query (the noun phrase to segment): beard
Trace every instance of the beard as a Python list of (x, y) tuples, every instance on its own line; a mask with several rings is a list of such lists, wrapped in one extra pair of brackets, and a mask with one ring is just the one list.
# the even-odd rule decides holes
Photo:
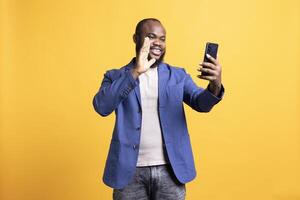
[[(164, 51), (159, 58), (160, 59), (156, 59), (156, 61), (149, 67), (152, 68), (157, 66), (162, 62), (163, 62), (165, 54), (166, 51), (164, 49)], [(151, 60), (152, 59), (149, 53), (148, 58), (148, 60)]]
[[(156, 61), (149, 67), (152, 68), (153, 68), (157, 66), (162, 62), (163, 62), (166, 51), (166, 47), (163, 52), (160, 56), (158, 60), (157, 58)], [(141, 41), (138, 41), (135, 48), (136, 52), (136, 55), (138, 55), (142, 46), (143, 45)], [(150, 52), (148, 55), (148, 60), (150, 60), (153, 58), (150, 56)], [(151, 47), (150, 48), (151, 50)]]

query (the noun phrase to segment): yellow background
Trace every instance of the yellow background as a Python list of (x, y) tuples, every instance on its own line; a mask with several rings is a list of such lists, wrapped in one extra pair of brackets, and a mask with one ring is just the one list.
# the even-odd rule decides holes
[(199, 86), (206, 87), (207, 82), (196, 78), (198, 63), (201, 63), (206, 40), (220, 43), (219, 59), (223, 69), (223, 82), (227, 91), (223, 101), (208, 114), (198, 113), (185, 106), (198, 175), (196, 179), (187, 185), (187, 200), (300, 200), (300, 0), (241, 0), (213, 1), (205, 0), (183, 1), (179, 0), (153, 1), (49, 0), (1, 0), (0, 9), (0, 124), (1, 137), (0, 190), (0, 200), (82, 200), (111, 199), (111, 190), (102, 183), (102, 175), (114, 121), (114, 115), (104, 118), (97, 115), (92, 106), (92, 99), (99, 87), (105, 71), (126, 64), (134, 55), (134, 46), (132, 36), (136, 23), (143, 18), (155, 17), (161, 20), (167, 31), (167, 53), (165, 61), (173, 65), (185, 67)]

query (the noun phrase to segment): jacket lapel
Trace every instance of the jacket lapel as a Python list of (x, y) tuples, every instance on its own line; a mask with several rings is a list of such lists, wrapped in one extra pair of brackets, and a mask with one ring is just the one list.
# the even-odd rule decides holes
[[(138, 84), (134, 89), (134, 92), (136, 96), (139, 106), (140, 110), (141, 108), (141, 101), (140, 92), (139, 83), (139, 79), (136, 80)], [(126, 70), (129, 70), (134, 66), (135, 58), (133, 58), (125, 67)]]
[[(141, 110), (141, 104), (140, 89), (139, 84), (134, 88), (134, 91), (136, 95), (139, 105), (139, 106)], [(137, 79), (138, 83), (139, 83), (139, 79)]]
[(166, 103), (166, 88), (169, 76), (169, 71), (167, 65), (164, 63), (160, 63), (158, 67), (158, 94), (158, 101), (159, 107), (165, 107)]
[[(169, 72), (166, 64), (164, 63), (160, 63), (158, 67), (158, 95), (159, 107), (164, 107), (166, 103), (165, 98), (166, 100), (166, 91), (165, 93), (167, 82), (168, 82)], [(141, 100), (139, 83), (139, 79), (137, 79), (138, 84), (134, 89), (135, 95), (136, 95), (139, 106), (141, 109)], [(126, 70), (130, 70), (133, 66), (134, 60), (133, 58), (132, 61), (126, 66)]]

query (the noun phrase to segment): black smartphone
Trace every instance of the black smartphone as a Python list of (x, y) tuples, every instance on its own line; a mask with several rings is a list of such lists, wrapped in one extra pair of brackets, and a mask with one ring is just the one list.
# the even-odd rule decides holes
[[(218, 46), (220, 46), (216, 43), (207, 42), (206, 44), (204, 57), (203, 61), (206, 62), (210, 62), (211, 64), (211, 61), (207, 58), (206, 54), (208, 54), (214, 58), (216, 59), (217, 58)], [(203, 72), (202, 73), (203, 76), (209, 75), (207, 73)]]

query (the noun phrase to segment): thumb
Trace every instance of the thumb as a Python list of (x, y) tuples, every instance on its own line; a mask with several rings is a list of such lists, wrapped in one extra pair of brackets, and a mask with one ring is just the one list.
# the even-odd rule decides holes
[(157, 61), (155, 60), (157, 59), (153, 58), (148, 62), (148, 65), (149, 67)]

